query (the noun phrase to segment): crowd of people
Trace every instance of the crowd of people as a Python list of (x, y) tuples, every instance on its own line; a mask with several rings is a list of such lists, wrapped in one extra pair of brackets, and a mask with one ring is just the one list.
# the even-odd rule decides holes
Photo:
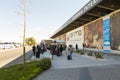
[[(67, 47), (66, 45), (58, 44), (58, 45), (52, 45), (50, 46), (50, 53), (51, 53), (52, 57), (53, 58), (53, 55), (57, 55), (58, 57), (63, 55), (63, 51), (64, 51), (69, 54), (68, 55), (72, 58), (73, 48), (72, 45), (69, 45), (68, 48)], [(67, 52), (66, 51), (67, 51)]]
[(68, 52), (70, 55), (71, 57), (72, 55), (73, 50), (72, 45), (69, 45), (67, 49), (67, 46), (62, 44), (52, 45), (45, 45), (44, 43), (40, 43), (40, 45), (35, 46), (35, 44), (32, 48), (32, 50), (35, 57), (36, 55), (36, 58), (40, 58), (40, 54), (44, 54), (44, 51), (45, 53), (48, 49), (49, 50), (51, 55), (52, 55), (52, 59), (53, 59), (53, 55), (59, 56), (58, 57), (63, 55), (63, 51), (67, 51), (66, 50), (70, 52)]
[(66, 48), (66, 46), (64, 46), (61, 44), (57, 45), (50, 45), (50, 52), (53, 57), (53, 55), (62, 56), (63, 50), (67, 49)]
[(40, 58), (40, 54), (43, 54), (46, 50), (47, 52), (47, 49), (44, 43), (40, 43), (40, 45), (35, 46), (35, 44), (32, 48), (32, 50), (35, 57), (36, 55), (36, 58)]

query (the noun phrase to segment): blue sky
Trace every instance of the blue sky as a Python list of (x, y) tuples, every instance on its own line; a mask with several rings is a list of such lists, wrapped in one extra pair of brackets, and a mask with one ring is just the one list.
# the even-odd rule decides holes
[[(39, 43), (41, 39), (49, 39), (50, 36), (60, 27), (81, 8), (90, 0), (27, 0), (27, 24), (26, 37), (35, 37), (35, 38)], [(23, 30), (23, 20), (24, 22), (23, 13), (23, 0), (1, 0), (0, 5), (0, 37), (0, 41), (9, 41), (22, 42)]]

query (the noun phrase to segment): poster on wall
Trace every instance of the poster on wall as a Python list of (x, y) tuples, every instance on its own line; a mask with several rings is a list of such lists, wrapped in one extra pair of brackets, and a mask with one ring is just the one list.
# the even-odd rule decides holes
[(79, 27), (79, 28), (73, 30), (67, 33), (66, 34), (66, 44), (67, 46), (72, 45), (75, 49), (76, 44), (77, 44), (79, 49), (83, 48), (82, 43), (83, 45), (83, 38), (84, 40), (83, 35), (83, 27)]
[(116, 13), (111, 16), (110, 15), (111, 23), (111, 49), (114, 50), (120, 51), (120, 12), (118, 12)]
[(103, 49), (103, 24), (102, 19), (98, 19), (100, 20), (97, 20), (91, 23), (84, 26), (84, 43), (86, 48), (90, 48)]
[(103, 33), (104, 41), (103, 46), (104, 52), (111, 52), (111, 48), (110, 41), (111, 43), (110, 36), (111, 38), (110, 33), (110, 16), (105, 16), (103, 19)]

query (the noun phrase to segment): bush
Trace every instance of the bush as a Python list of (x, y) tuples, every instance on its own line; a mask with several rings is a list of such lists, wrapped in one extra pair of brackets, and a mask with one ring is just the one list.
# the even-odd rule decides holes
[(84, 55), (84, 51), (82, 50), (76, 50), (76, 54), (77, 53), (81, 55)]
[(103, 59), (103, 54), (99, 52), (96, 52), (95, 55), (96, 58), (100, 58)]
[(79, 55), (80, 51), (81, 50), (76, 50), (76, 54), (77, 52)]
[(92, 52), (90, 52), (86, 55), (90, 56), (93, 56)]
[(84, 51), (82, 50), (80, 50), (80, 55), (84, 55)]
[(51, 60), (48, 58), (44, 58), (39, 62), (38, 66), (43, 70), (46, 70), (50, 68), (51, 66)]
[(36, 76), (42, 72), (50, 68), (51, 66), (51, 60), (49, 58), (46, 58), (42, 59), (40, 61), (36, 61), (30, 62), (25, 64), (25, 67), (23, 67), (23, 64), (19, 64), (12, 66), (4, 68), (1, 68), (0, 71), (0, 80), (31, 80)]

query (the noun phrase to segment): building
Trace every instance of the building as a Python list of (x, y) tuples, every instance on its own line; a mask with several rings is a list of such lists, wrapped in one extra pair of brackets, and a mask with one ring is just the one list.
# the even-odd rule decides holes
[(119, 53), (120, 55), (120, 36), (119, 38), (120, 32), (120, 0), (91, 0), (82, 8), (76, 13), (67, 21), (57, 30), (56, 29), (55, 33), (50, 37), (57, 40), (64, 40), (66, 43), (66, 45), (70, 45), (70, 44), (74, 46), (74, 48), (77, 43), (79, 48), (83, 48), (83, 43), (85, 43), (85, 47), (86, 49), (97, 50), (107, 52)]

